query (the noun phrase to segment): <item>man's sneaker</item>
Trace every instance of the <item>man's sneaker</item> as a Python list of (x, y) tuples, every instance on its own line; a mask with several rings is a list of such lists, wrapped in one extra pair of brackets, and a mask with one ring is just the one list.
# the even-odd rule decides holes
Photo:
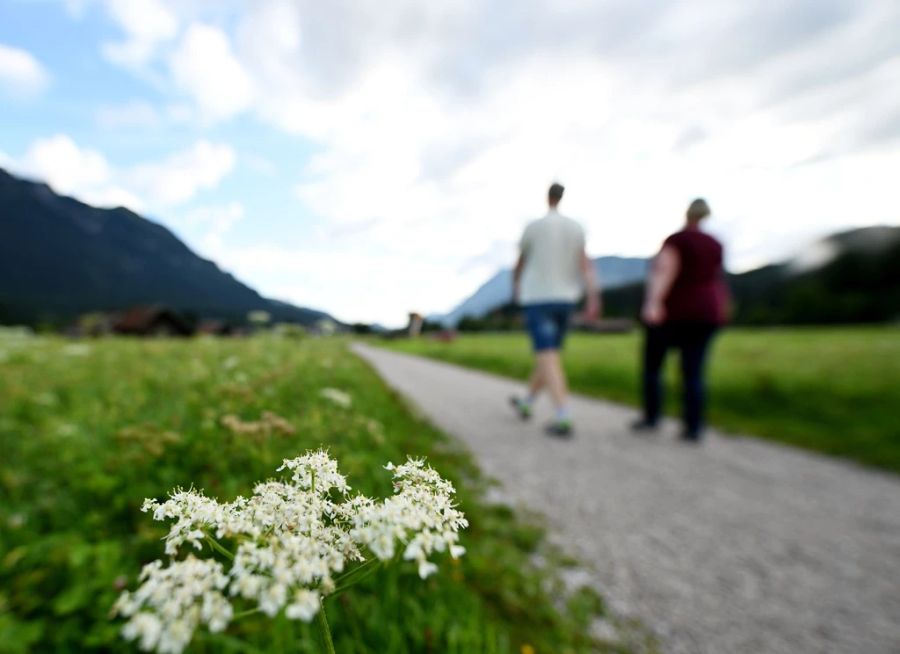
[(570, 438), (574, 432), (573, 426), (571, 420), (565, 419), (563, 420), (556, 420), (548, 424), (545, 428), (545, 432), (547, 435), (559, 438)]
[(532, 415), (532, 407), (530, 403), (517, 396), (510, 397), (510, 403), (517, 412), (519, 416), (522, 420), (529, 420)]

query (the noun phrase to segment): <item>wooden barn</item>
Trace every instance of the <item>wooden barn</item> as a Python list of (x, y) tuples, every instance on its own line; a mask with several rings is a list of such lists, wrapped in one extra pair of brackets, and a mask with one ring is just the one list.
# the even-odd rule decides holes
[(232, 324), (224, 321), (216, 320), (205, 320), (200, 322), (197, 328), (197, 332), (203, 335), (226, 336), (231, 336), (236, 335), (239, 333)]
[(145, 336), (191, 336), (195, 330), (193, 324), (182, 315), (175, 310), (161, 305), (133, 307), (119, 317), (113, 324), (113, 331), (118, 334)]

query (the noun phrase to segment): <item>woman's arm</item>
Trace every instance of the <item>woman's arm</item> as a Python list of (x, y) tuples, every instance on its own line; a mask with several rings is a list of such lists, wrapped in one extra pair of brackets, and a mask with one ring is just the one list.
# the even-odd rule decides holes
[(658, 325), (666, 319), (664, 302), (680, 270), (680, 257), (678, 251), (673, 246), (664, 246), (654, 260), (651, 271), (647, 281), (644, 305), (642, 311), (642, 319), (649, 325)]

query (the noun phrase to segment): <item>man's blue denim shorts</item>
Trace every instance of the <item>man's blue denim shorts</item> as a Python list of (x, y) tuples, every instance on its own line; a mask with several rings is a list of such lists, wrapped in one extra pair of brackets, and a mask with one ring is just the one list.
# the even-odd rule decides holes
[(558, 302), (560, 303), (545, 303), (526, 305), (524, 308), (527, 328), (532, 341), (534, 351), (555, 350), (561, 349), (569, 324), (570, 318), (574, 308), (574, 303)]

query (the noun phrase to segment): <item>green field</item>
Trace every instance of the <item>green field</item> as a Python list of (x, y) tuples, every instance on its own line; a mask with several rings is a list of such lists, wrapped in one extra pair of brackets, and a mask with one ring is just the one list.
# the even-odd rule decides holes
[[(722, 333), (715, 343), (709, 371), (710, 422), (726, 430), (755, 435), (900, 472), (900, 329), (893, 327), (732, 329)], [(572, 335), (566, 345), (565, 364), (573, 390), (635, 405), (638, 401), (640, 333), (620, 335)], [(413, 341), (385, 341), (387, 347), (523, 379), (529, 374), (532, 359), (525, 334), (464, 335), (452, 343), (441, 343), (424, 338)], [(677, 360), (672, 356), (667, 367), (668, 413), (678, 412)]]
[[(225, 500), (251, 491), (253, 482), (272, 476), (281, 460), (321, 446), (329, 448), (354, 488), (373, 496), (390, 495), (392, 482), (382, 466), (388, 461), (402, 462), (407, 455), (426, 455), (435, 468), (456, 484), (461, 507), (472, 523), (461, 539), (468, 553), (456, 565), (445, 556), (438, 558), (439, 572), (422, 582), (411, 562), (386, 567), (346, 594), (325, 602), (338, 653), (467, 652), (550, 652), (629, 651), (621, 644), (597, 644), (587, 635), (590, 622), (604, 611), (601, 599), (585, 589), (563, 592), (559, 572), (568, 562), (543, 543), (542, 529), (480, 499), (487, 486), (470, 460), (440, 433), (416, 418), (339, 339), (296, 341), (264, 337), (229, 340), (108, 340), (81, 342), (7, 336), (0, 339), (0, 652), (136, 651), (118, 636), (122, 625), (108, 614), (121, 588), (134, 588), (142, 564), (162, 557), (165, 526), (139, 511), (145, 497), (163, 498), (174, 486), (195, 487)], [(318, 652), (312, 625), (256, 616), (244, 619), (219, 636), (198, 633), (190, 652)], [(265, 410), (275, 413), (295, 428), (297, 433), (236, 434), (222, 426), (226, 414), (255, 422)], [(350, 394), (353, 404), (345, 408), (319, 394), (327, 386)]]

